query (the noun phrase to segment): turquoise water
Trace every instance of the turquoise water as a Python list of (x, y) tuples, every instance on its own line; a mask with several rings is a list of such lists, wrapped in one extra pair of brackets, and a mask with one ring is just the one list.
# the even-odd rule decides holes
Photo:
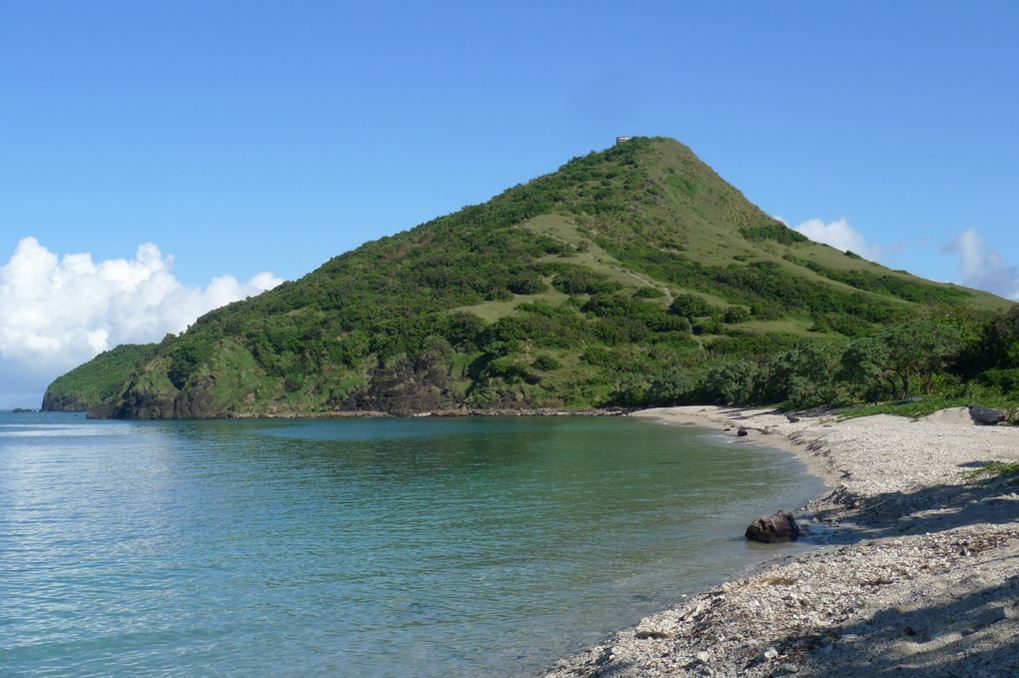
[(0, 414), (0, 673), (19, 675), (313, 675), (372, 676), (527, 675), (694, 590), (740, 574), (777, 550), (745, 545), (740, 536), (750, 517), (801, 502), (821, 487), (787, 454), (724, 441), (716, 435), (628, 418), (501, 418), (299, 421), (113, 422), (62, 414)]

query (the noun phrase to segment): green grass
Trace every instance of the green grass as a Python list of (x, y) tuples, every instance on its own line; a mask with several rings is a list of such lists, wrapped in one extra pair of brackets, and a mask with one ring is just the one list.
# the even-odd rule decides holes
[(514, 294), (511, 299), (486, 301), (477, 304), (455, 308), (450, 312), (465, 312), (473, 314), (486, 321), (491, 322), (512, 314), (521, 303), (532, 303), (536, 301), (542, 301), (557, 305), (568, 299), (567, 295), (550, 286), (547, 291), (533, 295), (520, 295)]
[(740, 324), (741, 327), (757, 333), (768, 334), (790, 334), (805, 337), (816, 337), (817, 333), (809, 331), (814, 322), (807, 319), (787, 318), (789, 319), (767, 321), (761, 320), (751, 320), (745, 323)]
[[(992, 462), (982, 467), (962, 474), (967, 480), (975, 480), (999, 478), (1005, 478), (1019, 475), (1019, 462)], [(1014, 480), (1019, 481), (1019, 477)]]
[(43, 404), (43, 409), (62, 409), (85, 410), (104, 402), (118, 397), (126, 380), (138, 364), (153, 355), (157, 348), (155, 344), (145, 345), (123, 345), (102, 353), (90, 361), (58, 378), (48, 387)]
[(987, 393), (979, 397), (945, 397), (933, 396), (924, 398), (918, 402), (898, 404), (891, 402), (872, 404), (861, 404), (840, 410), (838, 414), (839, 418), (844, 420), (881, 414), (886, 414), (914, 418), (922, 417), (944, 409), (962, 407), (969, 405), (975, 405), (1003, 410), (1010, 410), (1019, 407), (1019, 400), (1013, 395)]

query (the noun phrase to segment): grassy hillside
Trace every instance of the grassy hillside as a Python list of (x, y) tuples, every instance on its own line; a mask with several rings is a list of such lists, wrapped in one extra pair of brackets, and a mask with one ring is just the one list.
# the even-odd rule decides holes
[[(683, 145), (665, 138), (639, 138), (567, 163), (556, 172), (512, 188), (490, 200), (338, 256), (300, 280), (207, 314), (179, 338), (163, 342), (140, 364), (123, 370), (123, 389), (103, 402), (116, 417), (192, 417), (367, 410), (406, 412), (452, 408), (579, 407), (646, 403), (702, 394), (710, 370), (738, 358), (762, 362), (806, 342), (843, 343), (916, 318), (947, 317), (971, 330), (1010, 303), (988, 294), (922, 280), (810, 241), (757, 209)], [(54, 397), (64, 392), (67, 375), (50, 387)], [(76, 369), (75, 384), (100, 366)]]
[(157, 347), (154, 343), (144, 345), (122, 345), (100, 354), (90, 361), (56, 379), (47, 389), (42, 404), (43, 411), (82, 411), (96, 408), (119, 398), (125, 386), (125, 382), (136, 366), (148, 359), (155, 353)]

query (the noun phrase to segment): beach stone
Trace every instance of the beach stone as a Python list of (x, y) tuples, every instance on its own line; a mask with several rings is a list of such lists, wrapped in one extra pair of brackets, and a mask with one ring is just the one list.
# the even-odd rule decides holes
[(764, 658), (767, 660), (772, 660), (776, 659), (779, 655), (778, 651), (773, 647), (769, 647), (764, 654)]
[(791, 423), (798, 423), (800, 422), (800, 418), (790, 414), (786, 414), (786, 419)]
[(790, 512), (781, 510), (773, 514), (759, 517), (752, 522), (745, 532), (745, 539), (765, 543), (776, 543), (796, 540), (801, 534), (801, 530)]
[(744, 437), (748, 435), (748, 430), (742, 427), (740, 428), (739, 428), (736, 435), (739, 437)]
[(968, 408), (971, 419), (977, 424), (984, 425), (995, 425), (1005, 420), (1005, 414), (993, 409), (970, 405)]

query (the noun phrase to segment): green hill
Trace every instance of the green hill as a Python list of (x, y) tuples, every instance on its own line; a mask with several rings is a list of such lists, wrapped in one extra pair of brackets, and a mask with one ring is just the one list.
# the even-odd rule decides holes
[(42, 411), (79, 411), (94, 410), (104, 404), (116, 401), (122, 393), (126, 378), (138, 364), (155, 354), (156, 344), (136, 345), (128, 344), (103, 352), (88, 362), (61, 376), (50, 385), (45, 393), (42, 405)]
[(188, 331), (140, 353), (135, 362), (99, 358), (58, 379), (47, 392), (47, 403), (71, 402), (87, 383), (90, 397), (77, 399), (100, 415), (127, 417), (204, 417), (303, 414), (348, 411), (414, 412), (466, 408), (578, 408), (651, 403), (703, 397), (708, 372), (737, 358), (762, 362), (808, 341), (839, 344), (921, 317), (952, 317), (970, 325), (1010, 304), (983, 292), (923, 280), (808, 240), (755, 207), (682, 144), (666, 138), (638, 138), (569, 162), (555, 172), (514, 187), (488, 201), (339, 255), (299, 280), (204, 315)]

